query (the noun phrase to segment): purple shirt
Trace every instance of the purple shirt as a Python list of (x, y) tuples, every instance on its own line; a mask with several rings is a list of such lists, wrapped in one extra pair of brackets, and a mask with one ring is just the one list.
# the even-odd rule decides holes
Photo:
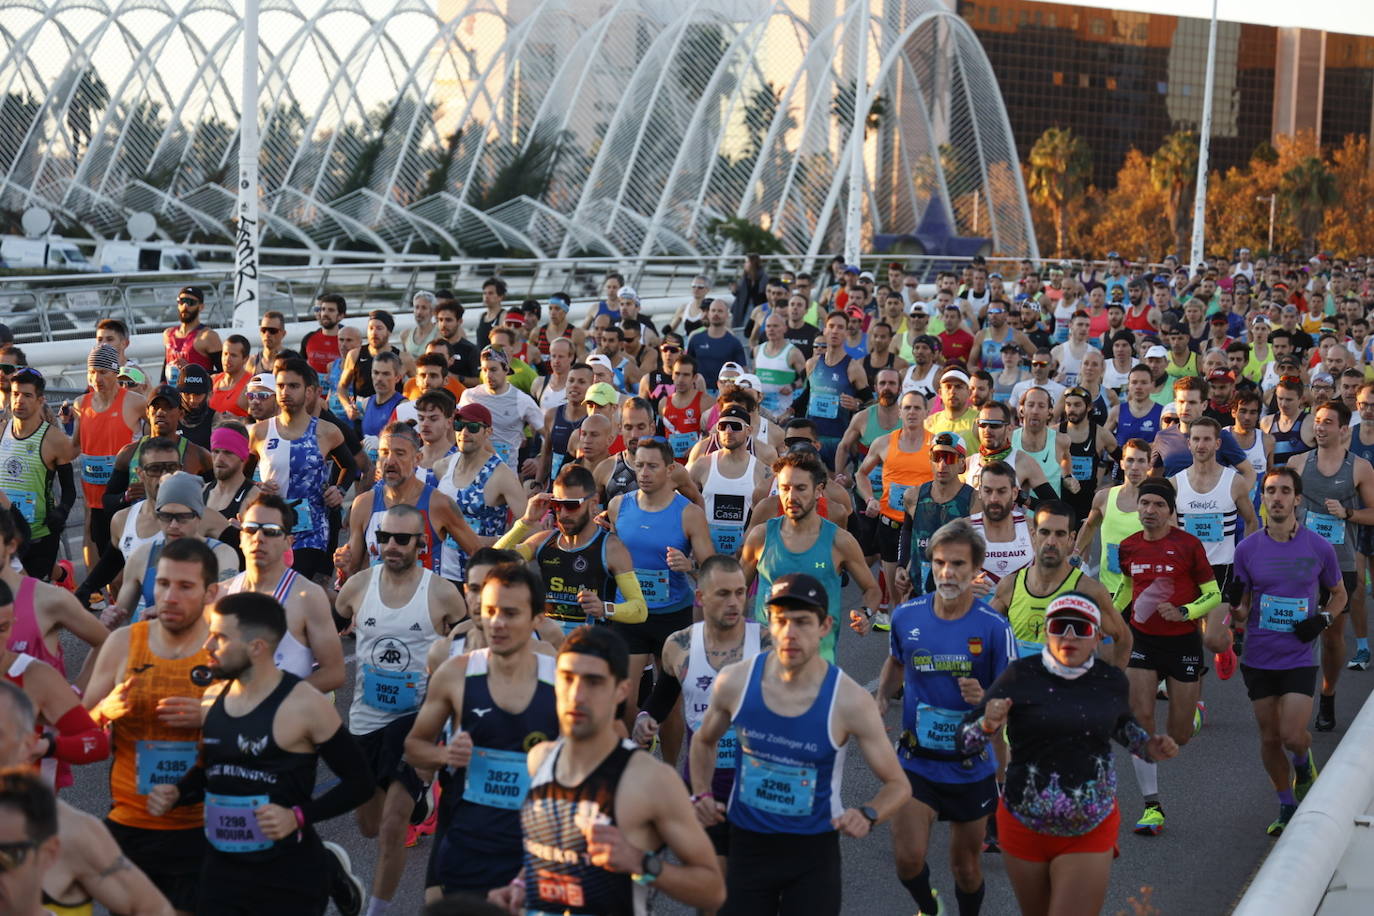
[(1264, 529), (1242, 540), (1236, 549), (1234, 571), (1237, 579), (1252, 592), (1244, 646), (1243, 664), (1262, 669), (1279, 670), (1314, 666), (1316, 641), (1304, 643), (1290, 633), (1293, 623), (1319, 612), (1319, 586), (1332, 589), (1343, 580), (1333, 546), (1315, 532), (1299, 526), (1291, 542), (1275, 542)]

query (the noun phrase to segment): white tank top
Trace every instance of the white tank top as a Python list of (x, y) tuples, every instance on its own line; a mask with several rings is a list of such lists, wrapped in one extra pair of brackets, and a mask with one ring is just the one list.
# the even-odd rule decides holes
[(1059, 369), (1063, 371), (1064, 375), (1063, 384), (1069, 387), (1077, 386), (1081, 369), (1082, 361), (1085, 356), (1090, 344), (1084, 343), (1082, 351), (1077, 354), (1072, 353), (1073, 343), (1065, 342), (1062, 346), (1061, 351), (1062, 357), (1060, 361)]
[(1209, 563), (1213, 565), (1230, 565), (1234, 559), (1238, 512), (1236, 501), (1232, 493), (1232, 483), (1237, 473), (1233, 468), (1223, 468), (1216, 485), (1209, 491), (1202, 493), (1195, 490), (1189, 482), (1186, 470), (1170, 478), (1176, 489), (1176, 508), (1182, 528), (1202, 541)]
[[(980, 488), (984, 460), (981, 453), (976, 451), (967, 458), (967, 467), (963, 480), (976, 491)], [(1012, 448), (1004, 460), (1015, 471), (1019, 449)]]
[[(289, 627), (280, 641), (274, 654), (274, 662), (279, 669), (305, 679), (312, 674), (316, 665), (316, 660), (311, 649), (296, 638)], [(295, 570), (288, 568), (271, 594), (285, 608), (287, 600), (295, 584), (298, 574)], [(222, 594), (233, 594), (248, 591), (246, 571), (237, 575), (223, 586)]]
[(426, 682), (425, 661), (430, 644), (439, 637), (433, 626), (429, 612), (429, 592), (435, 576), (427, 570), (418, 567), (420, 577), (413, 593), (403, 606), (394, 608), (384, 604), (380, 591), (380, 580), (387, 570), (379, 565), (358, 574), (369, 576), (368, 585), (355, 617), (356, 655), (355, 687), (349, 718), (349, 729), (355, 735), (363, 735), (377, 730), (403, 716), (416, 712), (424, 697)]
[[(567, 403), (566, 384), (566, 379), (563, 387), (555, 389), (551, 384), (545, 384), (539, 398), (539, 406), (545, 410), (552, 409)], [(551, 379), (552, 375), (545, 378)]]
[[(682, 683), (683, 709), (686, 725), (693, 732), (697, 731), (709, 705), (714, 680), (719, 671), (710, 665), (705, 653), (704, 622), (698, 622), (692, 625), (688, 663)], [(747, 661), (760, 653), (760, 623), (748, 620), (744, 625), (745, 629), (741, 660)]]
[(129, 559), (138, 547), (152, 542), (160, 532), (160, 528), (155, 528), (154, 534), (144, 537), (137, 534), (137, 517), (143, 505), (146, 500), (139, 500), (129, 506), (119, 541), (119, 548), (125, 559)]
[(751, 507), (758, 459), (751, 454), (743, 475), (737, 478), (726, 476), (719, 471), (719, 460), (724, 450), (710, 454), (708, 475), (702, 490), (708, 524), (717, 553), (735, 555), (742, 544), (746, 524)]
[(1254, 435), (1254, 443), (1248, 448), (1244, 449), (1247, 459), (1255, 470), (1257, 486), (1262, 481), (1267, 470), (1267, 460), (1264, 448), (1263, 431), (1256, 427)]
[(1029, 528), (1025, 516), (1019, 511), (1013, 511), (1014, 531), (1013, 541), (1005, 542), (987, 540), (984, 528), (983, 513), (978, 513), (970, 517), (970, 521), (979, 534), (985, 536), (986, 546), (983, 570), (994, 583), (1030, 564), (1034, 554), (1030, 539)]
[[(762, 388), (762, 405), (765, 409), (776, 412), (788, 407), (796, 397), (798, 385), (797, 374), (789, 363), (790, 353), (794, 348), (792, 342), (784, 341), (784, 345), (778, 354), (774, 356), (766, 355), (767, 343), (761, 344), (755, 351), (755, 372), (759, 377)], [(794, 390), (789, 395), (783, 396), (779, 393), (782, 388), (790, 385)]]

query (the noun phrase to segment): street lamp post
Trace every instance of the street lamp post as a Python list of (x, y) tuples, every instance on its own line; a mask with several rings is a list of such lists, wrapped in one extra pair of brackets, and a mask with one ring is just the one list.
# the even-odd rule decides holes
[(850, 154), (844, 252), (846, 263), (858, 265), (860, 260), (862, 208), (864, 189), (864, 122), (867, 111), (867, 66), (866, 61), (869, 18), (868, 0), (860, 0), (855, 13), (857, 20), (857, 46)]
[(1195, 266), (1202, 262), (1204, 249), (1206, 195), (1216, 62), (1217, 28), (1217, 0), (1213, 0), (1209, 37), (1202, 116), (1200, 125), (1198, 170), (1196, 184), (1191, 252), (1191, 264)]
[(235, 269), (233, 325), (241, 329), (253, 329), (259, 318), (260, 291), (259, 284), (259, 179), (258, 168), (260, 143), (258, 117), (259, 82), (258, 77), (258, 34), (259, 0), (245, 0), (243, 31), (243, 62), (241, 87), (237, 221), (235, 236)]
[(1272, 258), (1274, 241), (1274, 231), (1276, 211), (1276, 194), (1258, 196), (1256, 200), (1260, 202), (1267, 202), (1269, 206), (1268, 231), (1267, 253)]

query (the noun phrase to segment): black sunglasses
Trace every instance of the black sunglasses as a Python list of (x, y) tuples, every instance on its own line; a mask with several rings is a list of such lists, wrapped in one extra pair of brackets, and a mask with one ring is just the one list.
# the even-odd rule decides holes
[(385, 544), (394, 540), (399, 546), (408, 546), (413, 538), (417, 538), (421, 535), (417, 533), (403, 532), (390, 532), (379, 528), (376, 532), (376, 539), (379, 544)]
[(184, 524), (190, 522), (198, 517), (197, 513), (192, 511), (180, 512), (170, 512), (162, 510), (156, 510), (155, 515), (158, 521), (167, 523), (176, 522)]
[(197, 306), (202, 305), (202, 301), (191, 298), (183, 297), (176, 300), (178, 305), (195, 305)]
[(274, 335), (283, 333), (284, 329), (271, 327), (260, 327), (260, 333)]
[(479, 421), (473, 421), (455, 420), (454, 425), (455, 431), (465, 431), (469, 433), (476, 434), (480, 433), (487, 429), (487, 426)]
[(273, 539), (285, 536), (287, 532), (284, 526), (276, 523), (246, 522), (242, 524), (242, 532), (246, 534), (259, 534), (264, 537)]

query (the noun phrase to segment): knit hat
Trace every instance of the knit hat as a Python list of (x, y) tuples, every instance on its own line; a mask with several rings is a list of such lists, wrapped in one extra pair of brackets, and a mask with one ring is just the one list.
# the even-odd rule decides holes
[(167, 505), (174, 504), (185, 505), (199, 517), (203, 516), (205, 508), (203, 496), (204, 481), (200, 477), (181, 471), (165, 477), (159, 486), (156, 503), (156, 508), (160, 509)]
[(120, 367), (117, 351), (109, 345), (101, 344), (93, 347), (89, 353), (87, 360), (87, 369), (91, 369), (118, 372)]
[(1138, 496), (1149, 495), (1154, 495), (1164, 500), (1171, 512), (1176, 510), (1176, 493), (1174, 487), (1164, 479), (1147, 479), (1138, 486)]

